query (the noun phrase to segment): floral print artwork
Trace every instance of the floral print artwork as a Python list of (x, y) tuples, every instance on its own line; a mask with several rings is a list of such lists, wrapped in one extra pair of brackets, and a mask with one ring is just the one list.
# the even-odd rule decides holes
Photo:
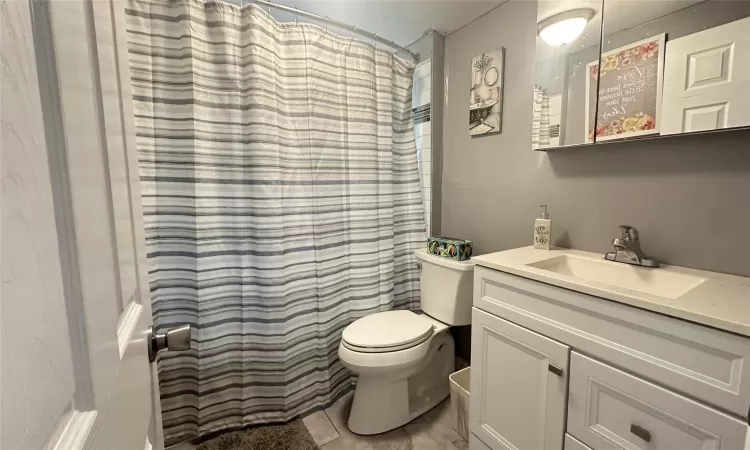
[[(608, 126), (598, 125), (596, 129), (596, 136), (611, 136), (630, 132), (650, 130), (655, 128), (656, 120), (651, 114), (640, 112), (635, 115), (624, 119), (613, 120)], [(590, 129), (589, 140), (593, 142), (594, 138), (594, 131)]]
[[(652, 41), (634, 48), (625, 50), (612, 55), (603, 57), (601, 75), (603, 76), (612, 71), (619, 68), (626, 68), (635, 65), (642, 65), (650, 62), (649, 60), (658, 56), (659, 47), (658, 42)], [(598, 64), (591, 67), (590, 73), (591, 79), (596, 79), (599, 72)]]
[[(589, 76), (591, 80), (599, 80), (600, 95), (607, 89), (610, 99), (621, 92), (611, 89), (619, 85), (623, 92), (621, 96), (623, 103), (617, 103), (613, 106), (600, 99), (599, 110), (605, 109), (610, 114), (610, 118), (601, 123), (597, 120), (596, 128), (591, 124), (588, 129), (588, 142), (594, 142), (595, 138), (647, 131), (656, 129), (656, 119), (653, 108), (647, 103), (630, 103), (631, 107), (624, 107), (624, 99), (635, 94), (626, 91), (631, 74), (638, 73), (634, 78), (643, 78), (645, 84), (649, 73), (657, 65), (660, 54), (660, 40), (656, 39), (609, 55), (602, 55), (601, 64), (594, 64), (589, 66)], [(607, 75), (618, 77), (609, 80)], [(628, 71), (631, 67), (634, 71)]]

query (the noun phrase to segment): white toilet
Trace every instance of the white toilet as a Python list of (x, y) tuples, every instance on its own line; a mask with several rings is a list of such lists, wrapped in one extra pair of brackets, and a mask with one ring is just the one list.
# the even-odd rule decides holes
[(416, 255), (421, 263), (421, 314), (400, 310), (376, 313), (357, 320), (344, 329), (338, 355), (344, 365), (359, 377), (348, 422), (349, 429), (355, 433), (365, 435), (382, 433), (401, 426), (434, 407), (449, 395), (449, 376), (454, 370), (454, 342), (449, 330), (449, 326), (470, 325), (471, 319), (474, 262), (449, 260), (429, 254), (426, 250), (416, 250)]

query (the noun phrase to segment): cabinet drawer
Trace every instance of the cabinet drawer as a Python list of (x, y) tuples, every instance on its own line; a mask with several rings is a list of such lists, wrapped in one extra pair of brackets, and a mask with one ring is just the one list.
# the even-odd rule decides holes
[(592, 449), (570, 435), (566, 433), (564, 444), (564, 450), (592, 450)]
[(567, 431), (590, 447), (599, 450), (633, 449), (656, 450), (738, 450), (743, 448), (748, 427), (745, 423), (718, 411), (576, 352), (571, 352)]
[(568, 345), (581, 351), (692, 397), (742, 417), (747, 417), (750, 404), (750, 339), (704, 326), (600, 298), (572, 291), (482, 267), (476, 267), (474, 278), (474, 306)]

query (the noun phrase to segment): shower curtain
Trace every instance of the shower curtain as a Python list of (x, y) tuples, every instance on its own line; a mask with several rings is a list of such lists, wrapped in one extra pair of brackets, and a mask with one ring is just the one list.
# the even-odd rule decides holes
[(413, 251), (425, 245), (425, 227), (411, 112), (413, 64), (371, 45), (335, 35), (311, 24), (278, 23), (260, 7), (191, 0), (127, 1), (129, 49), (155, 326), (162, 330), (185, 323), (194, 326), (191, 351), (160, 354), (158, 365), (165, 436), (167, 445), (215, 431), (252, 424), (289, 420), (330, 403), (352, 388), (352, 377), (336, 357), (342, 328), (363, 315), (391, 309), (417, 309), (419, 304), (419, 273)]
[(539, 85), (535, 85), (534, 88), (532, 125), (532, 149), (548, 148), (550, 145), (550, 130), (549, 97), (546, 89)]

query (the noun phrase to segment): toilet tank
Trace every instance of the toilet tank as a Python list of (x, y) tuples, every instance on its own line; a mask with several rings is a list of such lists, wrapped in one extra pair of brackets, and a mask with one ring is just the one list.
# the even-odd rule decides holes
[(426, 314), (446, 324), (453, 326), (467, 325), (471, 324), (471, 312), (473, 301), (473, 274), (474, 264), (471, 259), (466, 261), (457, 261), (439, 257), (428, 253), (426, 249), (419, 249), (414, 252), (421, 264), (421, 310)]

